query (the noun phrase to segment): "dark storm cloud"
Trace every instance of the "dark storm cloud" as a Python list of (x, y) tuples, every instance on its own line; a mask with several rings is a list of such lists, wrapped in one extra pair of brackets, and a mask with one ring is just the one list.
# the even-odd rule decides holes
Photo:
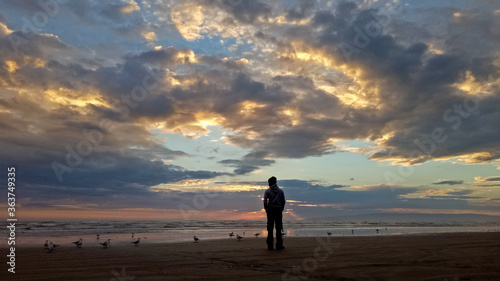
[(115, 34), (136, 39), (141, 38), (141, 33), (151, 27), (144, 18), (142, 14), (133, 11), (125, 13), (122, 10), (132, 5), (124, 1), (70, 1), (61, 7), (65, 12), (69, 12), (73, 13), (82, 21), (92, 26), (109, 29)]
[(347, 1), (343, 1), (338, 4), (336, 8), (336, 14), (341, 16), (345, 18), (350, 18), (352, 13), (358, 8), (356, 4), (352, 2)]
[(340, 188), (344, 187), (348, 187), (345, 185), (340, 185), (336, 184), (330, 185), (323, 185), (313, 182), (306, 181), (302, 180), (279, 180), (279, 185), (291, 189), (300, 190), (304, 192), (308, 192), (314, 190), (329, 191)]
[(500, 177), (488, 177), (486, 178), (478, 177), (475, 179), (479, 182), (495, 182), (500, 181)]
[(142, 63), (146, 63), (154, 65), (169, 66), (178, 64), (189, 63), (189, 58), (184, 59), (179, 57), (180, 54), (192, 51), (186, 48), (178, 49), (170, 46), (170, 47), (162, 49), (143, 52), (138, 55), (130, 56), (131, 60), (138, 61)]
[[(317, 11), (310, 24), (319, 32), (301, 33), (286, 33), (293, 39), (300, 38), (329, 53), (336, 59), (363, 70), (361, 78), (370, 86), (379, 89), (377, 95), (366, 96), (379, 108), (351, 109), (346, 119), (362, 132), (363, 137), (375, 140), (388, 133), (393, 136), (380, 143), (388, 149), (371, 155), (371, 159), (382, 159), (399, 157), (405, 161), (419, 161), (410, 157), (410, 153), (420, 149), (423, 160), (435, 157), (452, 157), (472, 153), (487, 152), (491, 154), (486, 161), (497, 159), (499, 146), (498, 123), (494, 121), (498, 114), (493, 108), (499, 106), (499, 88), (489, 88), (482, 97), (469, 97), (453, 85), (465, 81), (468, 70), (480, 81), (495, 82), (498, 78), (498, 65), (491, 62), (495, 61), (493, 52), (483, 52), (483, 56), (467, 50), (475, 48), (471, 46), (464, 50), (455, 48), (447, 54), (429, 54), (429, 47), (425, 42), (409, 44), (400, 43), (392, 35), (384, 33), (383, 20), (388, 11), (370, 9), (358, 12), (350, 19), (339, 13), (334, 14), (327, 11)], [(428, 139), (435, 128), (441, 128), (448, 140), (443, 143), (426, 144)], [(461, 117), (455, 106), (464, 107), (465, 102), (470, 107), (479, 106), (472, 112), (467, 112)], [(429, 149), (421, 149), (415, 144), (415, 140), (424, 141)], [(346, 137), (346, 131), (339, 130), (335, 137)], [(470, 20), (468, 24), (483, 26), (481, 22)], [(493, 25), (500, 26), (496, 21), (488, 21), (488, 29)], [(467, 37), (470, 32), (462, 32), (461, 37)], [(350, 12), (356, 10), (350, 3)], [(390, 21), (385, 28), (390, 31)], [(375, 24), (381, 28), (376, 33)], [(498, 38), (500, 36), (489, 34), (490, 37)], [(310, 133), (311, 139), (319, 139)], [(480, 158), (475, 157), (474, 161), (481, 162)], [(371, 34), (366, 28), (372, 28)], [(369, 123), (370, 129), (365, 129)], [(332, 131), (325, 128), (325, 132)]]
[(441, 181), (435, 182), (432, 184), (439, 185), (457, 185), (464, 184), (464, 181), (462, 180), (445, 180)]
[[(96, 197), (108, 200), (117, 196), (122, 197), (153, 197), (150, 186), (187, 179), (207, 179), (227, 174), (217, 172), (198, 170), (189, 170), (161, 161), (187, 157), (186, 153), (169, 149), (153, 140), (152, 135), (143, 125), (129, 121), (140, 118), (155, 118), (172, 114), (173, 110), (168, 98), (159, 90), (153, 91), (137, 106), (130, 105), (130, 119), (120, 118), (103, 123), (113, 110), (117, 110), (124, 102), (106, 110), (93, 104), (81, 107), (56, 103), (43, 91), (64, 88), (72, 91), (66, 98), (77, 98), (86, 94), (88, 90), (99, 90), (101, 100), (119, 99), (122, 94), (128, 94), (138, 85), (143, 85), (145, 75), (153, 75), (145, 66), (132, 57), (125, 58), (125, 63), (114, 67), (101, 66), (96, 69), (88, 69), (77, 64), (62, 64), (50, 55), (59, 49), (71, 51), (55, 36), (37, 35), (24, 42), (17, 54), (10, 50), (10, 37), (25, 35), (19, 31), (0, 38), (0, 55), (3, 61), (10, 60), (17, 62), (17, 68), (12, 71), (3, 66), (2, 71), (3, 85), (13, 88), (0, 98), (1, 117), (0, 126), (2, 148), (0, 152), (1, 166), (14, 165), (19, 175), (19, 184), (25, 187), (21, 193), (27, 198), (34, 198), (39, 201), (75, 196), (77, 201), (83, 198)], [(36, 67), (22, 62), (27, 57), (40, 59), (45, 63), (44, 67)], [(16, 91), (17, 87), (24, 87), (25, 92)], [(65, 92), (59, 92), (61, 98)]]
[[(263, 152), (272, 157), (285, 158), (301, 158), (309, 156), (317, 156), (335, 152), (335, 147), (328, 139), (336, 136), (341, 131), (357, 135), (359, 131), (346, 122), (338, 119), (343, 108), (337, 97), (316, 89), (314, 83), (310, 80), (302, 76), (292, 77), (278, 76), (273, 79), (277, 87), (288, 93), (299, 91), (307, 92), (307, 95), (296, 96), (292, 98), (288, 95), (286, 99), (278, 100), (273, 108), (264, 107), (256, 112), (259, 116), (265, 116), (259, 123), (253, 122), (252, 130), (261, 133), (256, 139), (250, 141), (243, 135), (227, 135), (228, 139), (233, 143), (244, 146), (252, 147), (255, 153)], [(279, 113), (279, 109), (291, 109), (297, 112), (297, 116), (289, 116)], [(319, 113), (331, 118), (319, 120), (309, 117)], [(297, 124), (293, 124), (294, 117), (301, 121)], [(251, 88), (245, 84), (244, 88)]]
[[(389, 35), (380, 34), (372, 39), (367, 47), (352, 55), (351, 62), (366, 70), (363, 79), (371, 80), (381, 89), (379, 100), (387, 101), (381, 104), (383, 111), (367, 110), (351, 110), (346, 120), (340, 120), (331, 113), (344, 110), (334, 96), (315, 90), (314, 83), (302, 81), (302, 87), (309, 87), (309, 97), (297, 99), (282, 89), (293, 86), (293, 80), (275, 77), (276, 85), (268, 85), (255, 81), (246, 75), (231, 73), (229, 69), (235, 70), (237, 65), (233, 64), (226, 69), (198, 72), (197, 78), (209, 77), (214, 83), (209, 86), (194, 85), (184, 90), (174, 88), (169, 92), (152, 94), (131, 113), (133, 118), (145, 117), (153, 119), (174, 116), (167, 124), (181, 124), (186, 120), (194, 120), (192, 114), (175, 115), (176, 109), (173, 103), (180, 101), (192, 108), (208, 108), (226, 117), (224, 127), (240, 133), (228, 137), (233, 143), (253, 147), (258, 151), (264, 151), (276, 157), (298, 158), (334, 152), (335, 148), (328, 140), (332, 138), (345, 138), (368, 137), (375, 140), (385, 133), (396, 130), (394, 136), (384, 142), (391, 156), (403, 157), (415, 148), (413, 141), (433, 129), (435, 119), (446, 110), (445, 103), (458, 103), (463, 98), (450, 90), (449, 86), (463, 79), (465, 71), (469, 69), (479, 77), (488, 77), (495, 68), (490, 59), (478, 58), (471, 61), (458, 55), (434, 55), (428, 59), (424, 57), (428, 49), (425, 44), (417, 43), (405, 47)], [(126, 58), (125, 64), (115, 67), (102, 67), (88, 76), (82, 68), (74, 75), (81, 77), (89, 76), (95, 81), (97, 87), (113, 98), (130, 91), (148, 73), (143, 64), (174, 67), (180, 63), (191, 63), (187, 61), (179, 61), (178, 55), (189, 50), (170, 48), (146, 52)], [(375, 10), (358, 11), (353, 3), (340, 3), (335, 14), (320, 10), (313, 18), (311, 25), (320, 28), (318, 32), (309, 32), (310, 39), (320, 47), (331, 50), (335, 56), (345, 60), (338, 49), (338, 44), (345, 42), (353, 43), (352, 39), (356, 34), (354, 27), (373, 23)], [(267, 104), (262, 108), (256, 109), (256, 115), (246, 118), (236, 115), (240, 109), (239, 102), (252, 101)], [(247, 20), (252, 20), (268, 11), (260, 5), (241, 2), (241, 13), (248, 13)], [(271, 112), (286, 106), (298, 110), (300, 122), (292, 127), (287, 117)], [(461, 147), (449, 147), (456, 144), (451, 141), (432, 152), (432, 156), (443, 156), (456, 154), (462, 151)], [(260, 141), (249, 142), (246, 136), (250, 130), (263, 133)], [(324, 114), (333, 118), (321, 120), (312, 119), (307, 116), (314, 113)], [(214, 64), (218, 59), (211, 57), (201, 57), (201, 65)], [(413, 113), (426, 107), (430, 114), (414, 117)], [(483, 132), (485, 141), (495, 139), (492, 130)], [(303, 2), (287, 11), (295, 10), (310, 7)], [(373, 159), (383, 158), (381, 153), (372, 154)], [(43, 73), (34, 73), (28, 77), (43, 77)], [(482, 112), (494, 114), (492, 106)], [(405, 135), (397, 133), (405, 127)], [(357, 13), (357, 17), (346, 16), (351, 13)], [(494, 117), (481, 116), (488, 121)], [(250, 172), (255, 166), (243, 170)], [(462, 136), (457, 133), (453, 140)], [(222, 88), (229, 86), (229, 91)], [(439, 93), (439, 98), (432, 99)], [(391, 127), (386, 127), (390, 121)], [(206, 95), (207, 90), (212, 94)]]
[[(158, 120), (163, 117), (167, 124), (182, 123), (184, 119), (192, 121), (197, 110), (211, 109), (229, 119), (226, 127), (239, 129), (253, 123), (255, 117), (235, 123), (234, 115), (240, 111), (239, 102), (252, 101), (264, 104), (284, 104), (291, 99), (291, 95), (280, 89), (279, 85), (268, 85), (255, 81), (246, 75), (229, 72), (242, 68), (230, 61), (218, 61), (221, 68), (215, 71), (199, 72), (197, 78), (210, 77), (211, 86), (195, 84), (187, 89), (172, 88), (167, 84), (161, 84), (163, 90), (156, 89), (148, 93), (147, 97), (135, 106), (129, 105), (130, 114), (125, 119), (121, 118), (119, 108), (126, 102), (113, 103), (129, 93), (137, 86), (144, 83), (143, 78), (154, 73), (148, 65), (171, 68), (192, 62), (178, 60), (178, 55), (190, 50), (169, 48), (158, 51), (151, 51), (124, 57), (123, 63), (112, 66), (102, 66), (95, 64), (92, 70), (77, 64), (63, 64), (49, 57), (46, 52), (66, 47), (57, 38), (40, 35), (27, 42), (22, 54), (12, 55), (7, 48), (10, 42), (4, 37), (1, 45), (4, 57), (21, 60), (20, 56), (27, 55), (40, 58), (46, 62), (44, 68), (35, 68), (28, 65), (20, 66), (15, 73), (10, 73), (8, 83), (12, 86), (25, 85), (33, 95), (41, 95), (41, 91), (60, 87), (76, 91), (99, 90), (101, 100), (112, 103), (112, 108), (91, 104), (84, 107), (87, 113), (82, 112), (75, 106), (58, 106), (48, 111), (42, 103), (31, 102), (29, 98), (22, 95), (0, 99), (0, 105), (6, 109), (13, 109), (15, 115), (5, 113), (0, 126), (4, 132), (2, 155), (3, 164), (16, 163), (23, 178), (21, 183), (27, 186), (24, 192), (26, 198), (46, 199), (49, 205), (58, 202), (68, 195), (96, 202), (89, 198), (99, 197), (102, 202), (119, 194), (124, 202), (136, 197), (151, 198), (155, 196), (148, 188), (163, 183), (174, 182), (185, 179), (206, 179), (228, 174), (208, 171), (192, 171), (164, 163), (158, 159), (174, 159), (188, 155), (184, 152), (170, 150), (150, 140), (151, 133), (132, 121), (140, 119)], [(262, 166), (270, 166), (275, 161), (263, 159), (264, 154), (254, 153), (241, 160), (220, 162), (235, 167), (235, 175), (248, 173)], [(99, 131), (103, 138), (87, 157), (74, 152), (87, 137), (83, 132)], [(260, 121), (254, 125), (254, 130), (268, 126), (266, 116), (272, 114), (272, 107), (259, 112)], [(178, 115), (176, 106), (180, 101), (183, 108), (192, 108), (192, 115)], [(201, 66), (217, 62), (217, 58), (201, 57)], [(101, 122), (106, 119), (111, 119), (114, 129), (103, 129)], [(165, 72), (156, 72), (155, 82), (164, 81)], [(62, 183), (54, 173), (54, 162), (57, 168)], [(69, 165), (68, 158), (72, 161), (76, 165)], [(22, 120), (14, 116), (23, 116)]]
[[(19, 169), (29, 171), (23, 181), (33, 184), (37, 183), (60, 186), (69, 186), (93, 188), (101, 185), (116, 188), (126, 183), (133, 183), (149, 185), (180, 180), (183, 176), (204, 178), (217, 176), (217, 173), (184, 170), (180, 167), (164, 164), (156, 159), (174, 159), (188, 155), (184, 152), (171, 150), (149, 140), (150, 133), (141, 126), (114, 123), (115, 128), (111, 133), (103, 130), (98, 119), (88, 120), (85, 115), (71, 110), (60, 109), (48, 111), (29, 101), (17, 98), (9, 100), (0, 100), (0, 105), (4, 108), (15, 109), (15, 113), (23, 115), (22, 119), (6, 115), (2, 120), (0, 128), (3, 132), (2, 137), (2, 160), (3, 164), (12, 163), (18, 163)], [(69, 158), (69, 163), (81, 163), (70, 167), (70, 171), (63, 173), (63, 183), (59, 182), (54, 172), (53, 165), (54, 161), (67, 166)], [(96, 143), (90, 148), (91, 152), (88, 156), (76, 151), (88, 151), (89, 139)]]
[(5, 59), (9, 58), (12, 59), (19, 58), (19, 54), (43, 58), (47, 57), (55, 51), (63, 51), (68, 49), (69, 47), (62, 43), (58, 37), (45, 34), (27, 33), (16, 31), (0, 38), (0, 55)]
[[(446, 39), (445, 43), (448, 50), (452, 51), (457, 49), (468, 53), (472, 56), (479, 57), (497, 56), (495, 49), (500, 43), (500, 36), (495, 31), (500, 25), (500, 19), (496, 11), (500, 8), (498, 4), (493, 1), (487, 4), (483, 1), (483, 5), (479, 5), (469, 10), (455, 10), (453, 19), (449, 21), (446, 30), (449, 33)], [(481, 40), (481, 44), (476, 44), (477, 40)], [(489, 10), (486, 6), (493, 4)], [(479, 8), (483, 7), (486, 9)]]
[[(209, 5), (216, 3), (221, 9), (226, 11), (232, 15), (233, 19), (237, 21), (242, 23), (249, 24), (254, 23), (258, 17), (267, 17), (271, 15), (272, 9), (271, 4), (257, 0), (253, 1), (254, 0), (209, 0), (205, 3)], [(232, 24), (236, 24), (228, 19), (226, 23)]]
[(315, 4), (316, 1), (308, 0), (298, 0), (295, 6), (285, 9), (285, 15), (288, 20), (300, 20), (307, 17), (313, 12)]
[(232, 159), (228, 159), (222, 160), (218, 162), (226, 166), (236, 168), (233, 173), (236, 175), (240, 175), (249, 173), (258, 169), (261, 167), (270, 166), (276, 162), (273, 160), (263, 159), (266, 157), (266, 153), (251, 153), (244, 156), (242, 160)]
[(266, 149), (272, 157), (303, 158), (309, 156), (317, 156), (334, 152), (335, 147), (331, 144), (327, 143), (328, 135), (323, 134), (325, 128), (313, 121), (310, 127), (294, 128), (281, 132), (269, 137), (269, 141), (262, 143), (260, 149)]
[[(333, 94), (319, 89), (318, 78), (308, 72), (309, 68), (293, 65), (283, 57), (281, 62), (290, 63), (289, 75), (283, 74), (263, 79), (251, 69), (260, 58), (246, 64), (236, 60), (204, 55), (193, 58), (189, 49), (172, 47), (142, 51), (135, 49), (128, 55), (114, 54), (119, 58), (112, 63), (89, 55), (85, 64), (79, 56), (84, 52), (53, 35), (36, 35), (21, 43), (18, 54), (12, 51), (12, 38), (28, 38), (19, 31), (0, 37), (0, 81), (2, 93), (0, 100), (0, 157), (2, 165), (18, 164), (26, 198), (63, 199), (68, 193), (82, 198), (99, 197), (100, 204), (118, 197), (131, 206), (141, 206), (134, 199), (156, 197), (149, 187), (186, 179), (207, 179), (229, 174), (212, 171), (186, 170), (167, 161), (190, 156), (182, 151), (172, 150), (157, 142), (147, 127), (154, 123), (167, 131), (176, 133), (209, 131), (197, 124), (203, 118), (196, 115), (202, 113), (219, 118), (217, 123), (231, 133), (224, 136), (227, 143), (250, 149), (250, 153), (239, 159), (224, 159), (218, 163), (235, 169), (231, 175), (243, 175), (274, 164), (269, 158), (301, 158), (336, 153), (335, 139), (366, 139), (378, 142), (381, 150), (369, 156), (375, 160), (400, 159), (420, 163), (430, 159), (469, 155), (472, 163), (488, 162), (500, 158), (500, 132), (499, 121), (500, 91), (497, 83), (500, 73), (498, 67), (499, 17), (490, 11), (473, 11), (460, 17), (440, 17), (446, 24), (446, 34), (440, 37), (442, 53), (436, 52), (429, 43), (437, 37), (434, 30), (417, 22), (406, 22), (404, 16), (392, 15), (393, 19), (375, 35), (367, 35), (366, 26), (373, 28), (383, 20), (384, 9), (363, 9), (350, 2), (340, 2), (334, 10), (322, 10), (312, 1), (302, 1), (281, 11), (289, 20), (312, 19), (306, 25), (275, 28), (267, 19), (277, 16), (273, 2), (223, 0), (201, 2), (205, 7), (216, 6), (230, 14), (221, 24), (237, 27), (241, 24), (259, 26), (252, 33), (260, 42), (270, 43), (281, 51), (293, 48), (292, 42), (301, 41), (335, 61), (332, 67), (343, 66), (348, 70), (359, 70), (357, 76), (342, 78), (362, 81), (366, 87), (366, 108), (349, 107)], [(340, 185), (324, 186), (301, 181), (280, 181), (287, 191), (287, 197), (313, 204), (337, 202), (364, 208), (414, 208), (467, 207), (467, 201), (444, 198), (400, 200), (400, 196), (415, 192), (416, 188), (393, 188), (386, 186), (371, 190), (355, 191), (342, 190)], [(116, 50), (124, 36), (138, 39), (143, 31), (153, 28), (139, 13), (122, 14), (123, 3), (72, 1), (62, 9), (77, 14), (82, 28), (109, 29), (117, 37), (102, 39)], [(64, 181), (59, 183), (51, 165), (54, 161), (67, 165), (68, 145), (74, 149), (86, 137), (82, 131), (101, 130), (104, 138), (81, 163), (64, 174)], [(469, 72), (477, 81), (491, 84), (474, 99), (455, 86), (467, 79)], [(139, 102), (123, 100), (149, 75), (157, 85)], [(239, 208), (237, 200), (230, 200), (232, 195), (244, 200), (260, 192), (226, 193), (214, 201), (228, 209)], [(2, 1), (3, 6), (33, 12), (39, 9), (33, 1)], [(92, 104), (77, 106), (69, 101), (81, 98), (84, 103), (87, 93), (97, 93)], [(176, 200), (190, 200), (194, 194), (175, 194), (166, 205), (177, 207)], [(47, 90), (67, 89), (57, 93), (59, 99), (68, 99), (67, 104), (49, 97)], [(116, 128), (103, 130), (101, 122), (108, 118)], [(262, 202), (257, 202), (244, 210), (259, 210)], [(460, 107), (474, 106), (473, 112), (457, 111)], [(43, 67), (33, 65), (32, 59), (42, 59)], [(358, 47), (363, 32), (366, 47)], [(418, 150), (420, 158), (414, 160), (410, 154)], [(458, 191), (450, 195), (469, 196), (466, 192)], [(350, 46), (352, 53), (347, 55), (342, 47)], [(434, 184), (461, 184), (451, 180)], [(432, 136), (437, 128), (441, 137)], [(271, 60), (265, 67), (275, 68)], [(122, 113), (124, 105), (130, 114)], [(152, 205), (162, 206), (158, 199)], [(334, 80), (330, 85), (338, 86)]]
[[(301, 180), (284, 180), (278, 179), (278, 184), (284, 191), (288, 202), (285, 209), (293, 210), (294, 214), (305, 218), (330, 216), (342, 209), (352, 212), (359, 211), (377, 211), (382, 204), (386, 208), (402, 208), (410, 200), (403, 199), (399, 196), (411, 193), (419, 189), (417, 188), (395, 188), (388, 186), (367, 190), (343, 190), (344, 185), (332, 184), (334, 185), (324, 185), (313, 182)], [(217, 210), (238, 210), (238, 212), (254, 212), (259, 211), (263, 208), (262, 201), (262, 197), (265, 189), (268, 185), (266, 182), (223, 182), (227, 187), (243, 185), (253, 185), (263, 187), (259, 190), (241, 191), (241, 190), (218, 192), (214, 197), (210, 198), (207, 206), (204, 210), (216, 211)], [(180, 193), (174, 192), (170, 193), (168, 192), (164, 194), (166, 205), (174, 204), (180, 201), (192, 207), (192, 198), (197, 193), (186, 192)], [(443, 201), (431, 199), (432, 203), (426, 205), (438, 208)], [(449, 200), (454, 206), (465, 205), (454, 200)], [(419, 204), (410, 203), (414, 207)], [(332, 206), (322, 206), (324, 203)], [(173, 197), (177, 201), (172, 201)]]

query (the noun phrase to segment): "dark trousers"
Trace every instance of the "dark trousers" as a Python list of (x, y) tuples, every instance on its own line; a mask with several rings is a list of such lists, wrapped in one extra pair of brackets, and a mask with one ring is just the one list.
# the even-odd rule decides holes
[(275, 224), (276, 230), (276, 247), (278, 248), (283, 246), (282, 231), (283, 227), (282, 218), (282, 209), (280, 208), (271, 208), (269, 207), (266, 212), (267, 214), (267, 228), (268, 234), (266, 242), (267, 242), (268, 248), (273, 248), (274, 239), (273, 236), (273, 230)]

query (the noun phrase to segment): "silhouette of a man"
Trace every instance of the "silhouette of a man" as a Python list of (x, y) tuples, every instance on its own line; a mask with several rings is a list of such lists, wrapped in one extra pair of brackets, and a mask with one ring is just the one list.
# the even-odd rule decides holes
[(285, 196), (283, 190), (278, 187), (277, 182), (277, 178), (274, 176), (268, 179), (269, 188), (265, 191), (264, 198), (264, 208), (267, 214), (267, 228), (268, 234), (266, 242), (268, 246), (268, 250), (273, 250), (273, 242), (274, 244), (273, 232), (274, 224), (276, 228), (276, 249), (281, 250), (285, 248), (283, 245), (282, 232), (283, 227), (282, 220), (282, 213), (284, 209), (286, 201)]

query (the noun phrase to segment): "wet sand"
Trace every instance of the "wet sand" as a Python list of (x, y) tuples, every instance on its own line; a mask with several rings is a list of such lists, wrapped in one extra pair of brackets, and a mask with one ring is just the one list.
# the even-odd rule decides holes
[(106, 249), (100, 248), (96, 241), (87, 241), (80, 250), (71, 244), (62, 245), (50, 253), (43, 249), (43, 244), (38, 247), (17, 245), (16, 250), (16, 274), (7, 273), (6, 255), (7, 249), (2, 247), (3, 264), (0, 280), (111, 280), (115, 281), (136, 280), (396, 280), (500, 280), (500, 233), (464, 233), (419, 235), (364, 237), (285, 237), (286, 249), (281, 251), (267, 251), (264, 238), (244, 237), (241, 242), (235, 239), (205, 240), (202, 236), (199, 243), (188, 242), (178, 243), (156, 243), (144, 241), (137, 247), (128, 242), (117, 243)]

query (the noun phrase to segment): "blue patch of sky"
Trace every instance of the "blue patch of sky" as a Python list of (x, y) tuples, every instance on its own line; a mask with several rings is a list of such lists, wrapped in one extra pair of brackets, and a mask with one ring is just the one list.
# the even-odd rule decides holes
[[(481, 176), (486, 177), (499, 173), (495, 166), (490, 164), (475, 165), (471, 165), (449, 161), (430, 161), (420, 165), (413, 166), (414, 171), (410, 175), (406, 174), (407, 168), (399, 165), (393, 165), (389, 162), (378, 162), (370, 159), (365, 155), (361, 153), (345, 152), (340, 152), (334, 154), (326, 155), (319, 157), (309, 157), (301, 159), (276, 159), (276, 163), (269, 167), (262, 167), (261, 171), (257, 173), (252, 173), (244, 176), (240, 176), (239, 180), (257, 180), (273, 174), (281, 179), (296, 179), (310, 181), (318, 181), (323, 184), (327, 185), (331, 184), (352, 185), (367, 185), (390, 184), (392, 179), (398, 179), (394, 184), (412, 187), (427, 186), (441, 179), (456, 180), (464, 180), (467, 187), (474, 183), (474, 177)], [(402, 168), (403, 173), (399, 172)]]
[(245, 43), (239, 44), (236, 50), (231, 51), (230, 48), (231, 46), (236, 44), (236, 38), (223, 38), (219, 36), (214, 36), (210, 37), (206, 36), (205, 37), (192, 41), (188, 41), (182, 38), (179, 38), (173, 41), (172, 38), (164, 38), (160, 37), (158, 41), (158, 45), (165, 47), (172, 46), (176, 48), (187, 48), (193, 50), (196, 55), (208, 55), (215, 56), (221, 58), (228, 57), (236, 60), (244, 57), (244, 53), (252, 51), (253, 43)]
[(240, 159), (249, 152), (249, 149), (240, 148), (232, 145), (222, 143), (221, 139), (224, 134), (224, 130), (219, 126), (208, 126), (209, 133), (196, 139), (186, 137), (179, 134), (169, 133), (165, 133), (158, 129), (152, 130), (153, 134), (160, 138), (168, 138), (163, 144), (168, 148), (172, 150), (179, 150), (189, 154), (189, 156), (173, 160), (172, 164), (181, 166), (187, 169), (194, 170), (205, 170), (225, 172), (232, 172), (234, 168), (229, 169), (216, 162), (226, 159)]

